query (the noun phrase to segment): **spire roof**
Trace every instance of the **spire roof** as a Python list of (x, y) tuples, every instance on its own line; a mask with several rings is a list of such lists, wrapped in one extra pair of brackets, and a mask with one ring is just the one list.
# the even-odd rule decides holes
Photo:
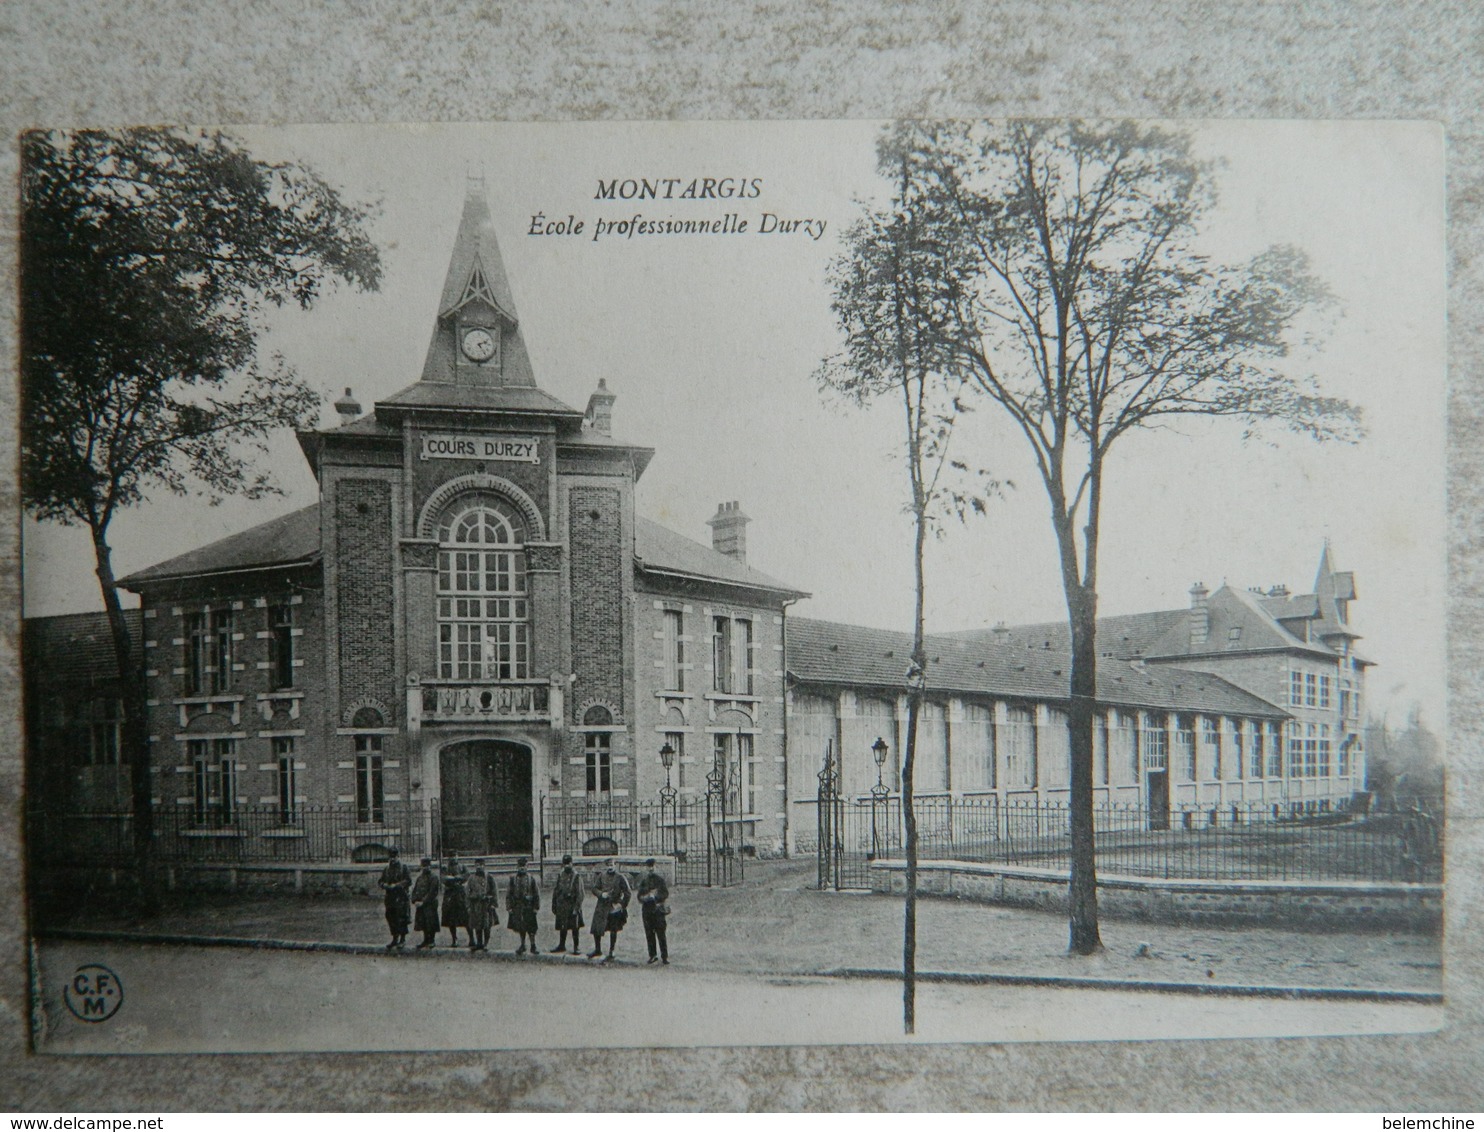
[(481, 183), (471, 182), (466, 196), (439, 303), (438, 311), (420, 381), (444, 385), (456, 382), (457, 351), (452, 323), (459, 312), (472, 303), (491, 307), (502, 324), (498, 385), (508, 386), (532, 386), (536, 384), (488, 204)]

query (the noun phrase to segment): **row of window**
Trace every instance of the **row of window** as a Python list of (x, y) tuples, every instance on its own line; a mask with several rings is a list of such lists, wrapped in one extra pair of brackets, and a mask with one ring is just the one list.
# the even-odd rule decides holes
[[(750, 618), (716, 615), (711, 618), (710, 654), (711, 662), (711, 691), (719, 693), (750, 696), (754, 694), (757, 644), (754, 623)], [(686, 649), (687, 638), (684, 612), (667, 608), (663, 613), (663, 648), (662, 681), (664, 691), (684, 692), (690, 689)]]
[(1332, 674), (1294, 669), (1289, 671), (1288, 692), (1289, 706), (1329, 710), (1334, 702), (1334, 694), (1337, 686), (1339, 711), (1343, 719), (1358, 719), (1360, 703), (1360, 690), (1358, 684), (1345, 677), (1337, 678)]
[[(674, 774), (670, 781), (677, 790), (708, 789), (719, 789), (731, 812), (758, 813), (760, 769), (755, 753), (754, 736), (743, 733), (719, 733), (712, 736), (710, 769), (698, 780), (694, 779), (695, 769), (687, 763), (685, 732), (668, 732), (663, 735), (663, 743), (668, 744), (674, 752)], [(611, 732), (591, 731), (584, 734), (586, 792), (589, 801), (606, 802), (612, 799)]]
[[(241, 647), (246, 642), (238, 639), (256, 618), (242, 616), (240, 611), (227, 608), (189, 613), (184, 616), (184, 694), (189, 695), (210, 695), (231, 692), (239, 685), (237, 666), (247, 663), (248, 651)], [(265, 620), (267, 651), (266, 660), (270, 690), (293, 688), (295, 681), (295, 607), (288, 603), (267, 606)]]
[[(187, 756), (192, 770), (192, 821), (196, 826), (225, 828), (237, 824), (241, 767), (235, 738), (187, 740)], [(359, 735), (355, 737), (356, 820), (369, 824), (381, 824), (385, 819), (384, 766), (381, 735)], [(295, 737), (281, 736), (272, 739), (274, 789), (278, 821), (287, 827), (301, 821)]]

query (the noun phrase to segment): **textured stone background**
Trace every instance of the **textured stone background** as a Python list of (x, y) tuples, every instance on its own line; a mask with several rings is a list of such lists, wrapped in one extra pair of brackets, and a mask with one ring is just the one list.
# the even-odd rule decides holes
[[(16, 524), (0, 529), (2, 635), (0, 692), (0, 877), (0, 1108), (85, 1111), (220, 1108), (593, 1108), (584, 1066), (601, 1065), (616, 1108), (1300, 1109), (1410, 1111), (1483, 1108), (1479, 949), (1471, 935), (1479, 904), (1480, 810), (1480, 546), (1480, 320), (1484, 11), (1477, 3), (1311, 0), (1302, 3), (1010, 0), (913, 5), (885, 0), (528, 4), (271, 0), (222, 6), (155, 0), (17, 0), (0, 7), (1, 182), (14, 184), (16, 132), (25, 126), (181, 122), (451, 121), (571, 118), (748, 118), (1102, 114), (1159, 117), (1413, 118), (1443, 121), (1449, 136), (1452, 591), (1448, 970), (1449, 1030), (1416, 1038), (961, 1047), (648, 1051), (585, 1057), (554, 1053), (224, 1058), (44, 1059), (24, 1053), (26, 966), (19, 893), (19, 769), (14, 683)], [(0, 273), (0, 358), (14, 357), (14, 192), (0, 194), (5, 271)], [(14, 467), (14, 437), (0, 433), (0, 467)], [(14, 512), (13, 474), (5, 473), (0, 505)], [(15, 396), (8, 368), (2, 396)]]

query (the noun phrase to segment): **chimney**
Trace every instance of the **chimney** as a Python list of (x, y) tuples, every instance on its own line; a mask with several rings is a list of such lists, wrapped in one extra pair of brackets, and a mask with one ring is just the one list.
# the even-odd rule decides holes
[(605, 436), (611, 435), (612, 409), (616, 396), (608, 391), (605, 379), (600, 378), (597, 389), (590, 397), (586, 411), (586, 421), (591, 429)]
[(1004, 644), (1010, 639), (1010, 631), (1008, 625), (1003, 619), (995, 623), (992, 627), (993, 640), (997, 644)]
[(1189, 619), (1190, 635), (1190, 646), (1193, 651), (1202, 648), (1208, 640), (1210, 628), (1210, 620), (1208, 602), (1208, 590), (1198, 581), (1190, 590), (1191, 604)]
[(351, 387), (346, 387), (344, 396), (335, 402), (333, 407), (340, 416), (342, 426), (349, 424), (360, 417), (362, 413), (361, 404), (354, 398)]
[(706, 522), (712, 529), (712, 544), (714, 550), (742, 563), (746, 563), (746, 528), (750, 518), (741, 511), (739, 501), (721, 502), (716, 514)]

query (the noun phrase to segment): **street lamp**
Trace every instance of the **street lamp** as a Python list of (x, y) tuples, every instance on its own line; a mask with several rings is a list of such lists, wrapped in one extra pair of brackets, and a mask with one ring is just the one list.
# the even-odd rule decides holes
[(883, 738), (878, 737), (871, 748), (878, 770), (878, 782), (871, 790), (872, 802), (872, 859), (879, 857), (878, 807), (885, 804), (889, 795), (889, 788), (883, 783), (883, 772), (888, 753), (888, 747)]
[(671, 857), (676, 857), (678, 846), (676, 796), (677, 792), (672, 784), (671, 773), (676, 753), (671, 744), (666, 740), (659, 752), (659, 757), (666, 771), (666, 784), (659, 792), (661, 799), (661, 819), (663, 824), (667, 805), (670, 812), (670, 824)]

